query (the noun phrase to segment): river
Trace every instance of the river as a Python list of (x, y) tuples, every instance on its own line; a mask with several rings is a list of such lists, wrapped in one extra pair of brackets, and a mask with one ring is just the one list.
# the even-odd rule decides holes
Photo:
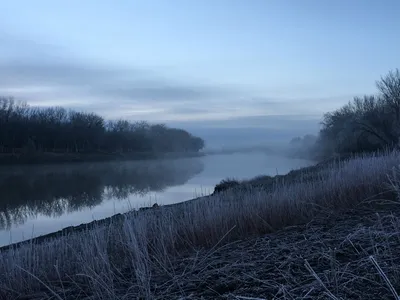
[(293, 169), (309, 165), (308, 161), (300, 159), (293, 159), (261, 153), (211, 155), (202, 157), (166, 160), (94, 163), (0, 167), (0, 246), (2, 246), (59, 230), (65, 227), (77, 225), (108, 217), (117, 213), (123, 213), (131, 209), (151, 205), (156, 202), (161, 205), (180, 202), (211, 193), (218, 182), (227, 177), (241, 179), (249, 178), (263, 174), (271, 175), (284, 174)]

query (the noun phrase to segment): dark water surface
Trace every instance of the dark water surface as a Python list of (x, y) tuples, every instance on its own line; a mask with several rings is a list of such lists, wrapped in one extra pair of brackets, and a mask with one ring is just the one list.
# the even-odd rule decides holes
[(134, 208), (152, 205), (155, 201), (159, 204), (168, 204), (180, 202), (205, 194), (211, 193), (216, 183), (227, 177), (242, 179), (264, 174), (273, 175), (286, 173), (293, 169), (311, 164), (305, 160), (285, 158), (258, 153), (245, 154), (217, 155), (202, 157), (170, 160), (94, 163), (63, 165), (17, 166), (0, 167), (0, 246), (59, 230), (65, 227), (108, 217), (116, 213), (122, 213)]

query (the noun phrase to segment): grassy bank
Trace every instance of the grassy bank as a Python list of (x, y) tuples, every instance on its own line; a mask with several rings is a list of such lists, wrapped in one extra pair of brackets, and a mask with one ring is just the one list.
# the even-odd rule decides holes
[(208, 299), (247, 299), (245, 297), (260, 297), (280, 299), (337, 299), (341, 297), (359, 299), (374, 298), (371, 291), (379, 292), (380, 299), (394, 297), (390, 286), (398, 287), (400, 265), (396, 253), (400, 246), (399, 227), (400, 223), (397, 211), (397, 175), (400, 158), (400, 152), (389, 152), (383, 155), (358, 157), (347, 161), (333, 162), (313, 172), (312, 178), (301, 176), (289, 182), (282, 181), (267, 189), (261, 185), (239, 190), (232, 189), (201, 200), (145, 211), (135, 216), (127, 213), (122, 221), (95, 226), (89, 230), (75, 232), (38, 245), (30, 244), (0, 253), (0, 295), (6, 299), (32, 299), (46, 296), (55, 299), (180, 299), (196, 299), (202, 295)]

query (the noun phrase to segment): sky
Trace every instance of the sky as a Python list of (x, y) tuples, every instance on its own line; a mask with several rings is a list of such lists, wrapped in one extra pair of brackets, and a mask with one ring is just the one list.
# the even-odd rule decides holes
[(316, 131), (323, 113), (336, 109), (356, 96), (376, 92), (375, 81), (390, 70), (400, 66), (400, 40), (398, 36), (400, 25), (400, 0), (339, 0), (331, 1), (309, 0), (142, 0), (68, 0), (14, 0), (0, 2), (0, 95), (11, 96), (37, 106), (59, 106), (96, 112), (110, 119), (148, 120), (191, 128), (219, 127), (232, 128), (259, 128)]

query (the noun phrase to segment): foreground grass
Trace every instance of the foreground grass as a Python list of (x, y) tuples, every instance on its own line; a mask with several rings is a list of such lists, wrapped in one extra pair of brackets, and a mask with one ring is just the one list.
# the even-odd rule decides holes
[[(278, 299), (304, 299), (350, 297), (349, 290), (355, 288), (351, 298), (374, 297), (368, 289), (376, 285), (380, 294), (385, 293), (396, 299), (391, 286), (398, 286), (400, 266), (396, 253), (400, 245), (399, 229), (400, 221), (396, 213), (397, 204), (379, 206), (385, 217), (376, 219), (374, 210), (367, 215), (360, 207), (370, 207), (378, 200), (389, 200), (396, 204), (397, 180), (393, 168), (400, 165), (400, 152), (393, 152), (378, 156), (367, 156), (329, 165), (313, 174), (313, 180), (303, 180), (301, 175), (289, 184), (276, 184), (272, 190), (260, 188), (247, 189), (240, 193), (229, 191), (198, 201), (146, 211), (138, 215), (128, 213), (123, 220), (83, 232), (75, 233), (36, 245), (27, 245), (0, 253), (0, 297), (7, 299), (28, 299), (48, 297), (55, 299), (151, 299), (160, 298), (171, 299), (192, 295), (192, 299), (202, 295), (214, 299), (219, 295), (234, 299), (259, 296)], [(329, 218), (323, 217), (319, 224), (315, 221), (328, 213), (333, 216), (344, 210), (351, 213), (334, 222), (340, 228), (329, 232)], [(283, 228), (312, 222), (307, 228), (296, 227), (295, 234)], [(371, 218), (375, 222), (362, 225)], [(344, 244), (347, 248), (346, 252), (340, 252)], [(258, 267), (265, 265), (264, 274)], [(259, 285), (249, 284), (250, 278)]]
[(181, 299), (249, 299), (399, 299), (396, 291), (400, 286), (400, 258), (398, 254), (400, 250), (400, 205), (387, 205), (381, 206), (376, 205), (373, 209), (349, 210), (340, 214), (325, 214), (302, 226), (293, 226), (272, 234), (229, 243), (217, 249), (198, 252), (194, 255), (176, 260), (168, 274), (154, 269), (154, 274), (162, 276), (164, 284), (154, 290), (160, 298)]

